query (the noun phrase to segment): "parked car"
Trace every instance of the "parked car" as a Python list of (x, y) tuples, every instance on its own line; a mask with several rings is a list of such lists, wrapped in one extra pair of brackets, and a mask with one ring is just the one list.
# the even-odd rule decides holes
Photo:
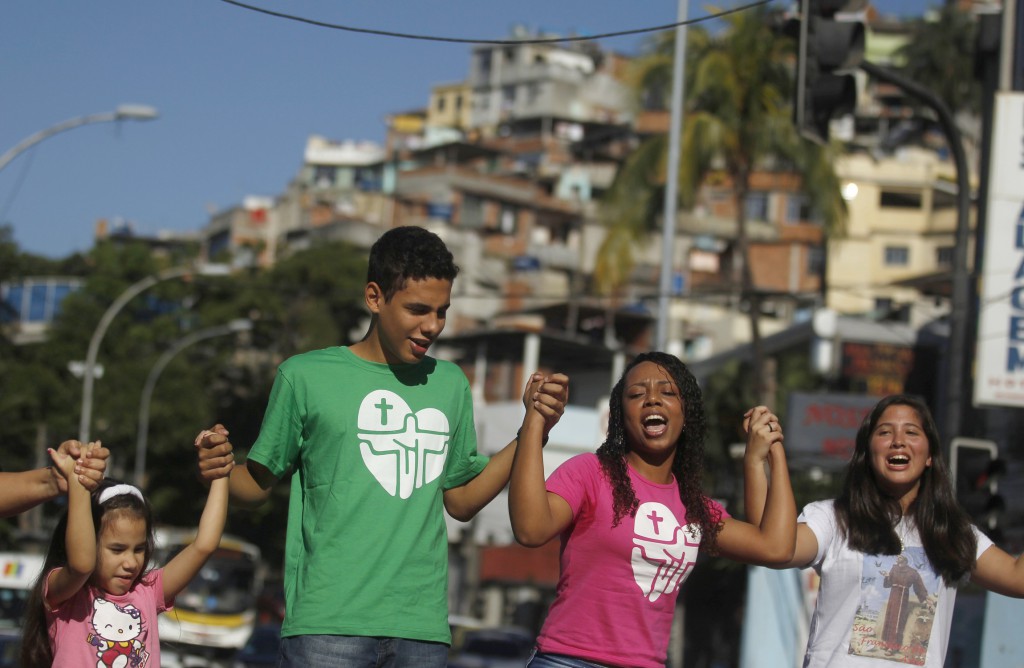
[(21, 639), (22, 637), (21, 631), (16, 629), (0, 629), (0, 668), (16, 668), (19, 664)]
[(233, 668), (257, 668), (277, 665), (280, 643), (281, 624), (277, 623), (269, 623), (257, 626), (247, 642), (234, 657)]
[(533, 635), (522, 629), (511, 627), (505, 628), (483, 628), (466, 631), (461, 649), (448, 663), (448, 668), (522, 668), (527, 665), (534, 643)]

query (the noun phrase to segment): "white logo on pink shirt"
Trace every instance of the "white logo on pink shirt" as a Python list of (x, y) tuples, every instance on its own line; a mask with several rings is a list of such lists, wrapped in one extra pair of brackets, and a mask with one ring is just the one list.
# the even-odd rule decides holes
[(436, 409), (427, 408), (414, 413), (402, 398), (390, 391), (378, 390), (367, 395), (361, 403), (357, 420), (362, 458), (366, 467), (390, 495), (408, 499), (414, 490), (437, 479), (442, 472), (448, 451), (449, 425), (446, 415)]
[(696, 560), (700, 539), (691, 537), (687, 527), (682, 526), (668, 507), (657, 502), (648, 502), (639, 506), (634, 521), (634, 534), (631, 561), (635, 581), (649, 600), (654, 603), (661, 596), (673, 593), (688, 575)]

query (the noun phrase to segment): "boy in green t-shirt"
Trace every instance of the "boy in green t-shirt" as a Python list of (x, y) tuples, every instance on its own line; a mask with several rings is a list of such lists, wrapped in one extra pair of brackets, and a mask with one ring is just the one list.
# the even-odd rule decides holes
[[(199, 453), (203, 477), (211, 479), (230, 471), (231, 498), (252, 506), (266, 500), (274, 483), (291, 470), (292, 477), (284, 568), (286, 615), (282, 629), (281, 666), (445, 666), (450, 635), (447, 619), (447, 536), (442, 509), (458, 520), (468, 521), (508, 483), (516, 439), (489, 459), (477, 453), (471, 392), (466, 377), (456, 365), (426, 356), (429, 348), (443, 330), (457, 268), (448, 249), (437, 235), (418, 227), (399, 227), (385, 232), (371, 248), (365, 299), (372, 316), (367, 334), (355, 345), (308, 352), (288, 359), (279, 368), (261, 430), (244, 466), (235, 467), (226, 431), (219, 425), (201, 441)], [(545, 435), (563, 414), (568, 395), (566, 375), (531, 375), (522, 399), (545, 415)]]

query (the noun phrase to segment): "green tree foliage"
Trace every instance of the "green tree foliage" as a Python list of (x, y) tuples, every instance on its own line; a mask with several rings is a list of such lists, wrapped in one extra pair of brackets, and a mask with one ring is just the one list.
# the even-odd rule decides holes
[[(49, 360), (46, 350), (39, 346), (17, 346), (12, 342), (6, 325), (0, 329), (0, 445), (4, 452), (0, 465), (4, 470), (22, 470), (36, 466), (45, 453), (37, 451), (36, 445), (39, 437), (52, 439), (58, 424), (50, 424), (46, 416), (63, 407), (67, 388)], [(80, 276), (84, 268), (79, 255), (62, 260), (54, 260), (22, 252), (14, 241), (10, 226), (0, 226), (0, 282), (38, 276)], [(7, 323), (7, 315), (0, 322)]]
[[(724, 16), (725, 29), (714, 34), (699, 27), (688, 30), (685, 84), (684, 122), (680, 151), (679, 197), (683, 207), (693, 208), (707, 179), (713, 178), (730, 184), (736, 213), (736, 235), (733, 246), (734, 287), (748, 304), (754, 360), (752, 383), (759, 397), (763, 386), (763, 359), (760, 330), (760, 297), (751, 275), (745, 201), (750, 189), (750, 177), (756, 170), (800, 173), (806, 196), (830, 229), (838, 226), (846, 212), (832, 165), (832, 147), (820, 148), (798, 137), (791, 120), (793, 41), (774, 31), (766, 9), (762, 7)], [(623, 282), (632, 268), (633, 249), (654, 231), (665, 182), (667, 139), (664, 135), (650, 138), (626, 160), (605, 200), (609, 234), (600, 250), (596, 267), (597, 283), (607, 291)], [(658, 100), (670, 88), (674, 34), (668, 33), (656, 37), (648, 56), (639, 60), (634, 76), (635, 88), (645, 101)]]
[[(136, 297), (116, 316), (101, 343), (97, 360), (105, 372), (95, 383), (91, 435), (112, 450), (109, 475), (127, 479), (133, 476), (141, 396), (146, 379), (159, 357), (186, 334), (246, 317), (255, 323), (251, 332), (207, 339), (181, 350), (165, 368), (155, 386), (150, 409), (146, 487), (162, 523), (191, 527), (197, 521), (206, 496), (195, 475), (194, 437), (199, 430), (219, 422), (227, 425), (239, 454), (243, 454), (256, 438), (277, 365), (290, 355), (315, 348), (348, 343), (364, 312), (362, 302), (366, 268), (365, 253), (343, 244), (326, 244), (284, 259), (272, 271), (234, 274), (226, 277), (192, 276), (161, 281)], [(7, 339), (0, 340), (0, 437), (5, 453), (2, 466), (12, 471), (34, 466), (38, 430), (44, 427), (49, 446), (77, 436), (83, 383), (68, 372), (67, 362), (85, 359), (89, 341), (105, 309), (131, 285), (162, 270), (191, 263), (187, 256), (156, 256), (144, 244), (100, 243), (87, 256), (49, 262), (20, 254), (9, 237), (0, 235), (0, 251), (6, 279), (69, 272), (77, 267), (86, 280), (82, 289), (66, 298), (44, 344), (15, 346)], [(283, 527), (288, 485), (280, 485), (273, 501), (256, 513), (233, 513), (227, 529), (265, 543), (272, 560), (283, 541), (283, 532), (266, 532), (266, 520)]]
[(897, 58), (902, 64), (900, 68), (901, 73), (938, 96), (954, 114), (960, 112), (976, 114), (980, 111), (981, 91), (980, 84), (974, 73), (974, 58), (976, 45), (977, 23), (970, 13), (953, 3), (946, 3), (940, 8), (928, 13), (914, 22), (907, 42), (896, 53)]

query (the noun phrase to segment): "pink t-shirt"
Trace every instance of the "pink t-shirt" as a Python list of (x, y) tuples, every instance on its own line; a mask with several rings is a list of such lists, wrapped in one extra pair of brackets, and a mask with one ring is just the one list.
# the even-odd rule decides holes
[(45, 611), (55, 668), (80, 668), (84, 666), (113, 666), (118, 657), (128, 657), (128, 662), (122, 664), (130, 668), (157, 668), (161, 665), (159, 643), (157, 632), (157, 615), (170, 607), (164, 605), (162, 570), (158, 569), (147, 574), (126, 594), (116, 597), (88, 584), (53, 610)]
[[(644, 479), (630, 467), (629, 473), (639, 504), (635, 517), (624, 516), (614, 529), (612, 489), (594, 453), (575, 456), (553, 472), (546, 482), (547, 490), (565, 499), (573, 510), (573, 521), (561, 537), (560, 574), (556, 595), (536, 644), (545, 653), (563, 654), (600, 663), (645, 668), (664, 668), (678, 589), (695, 565), (700, 539), (692, 536), (685, 522), (685, 511), (676, 482), (657, 484)], [(728, 516), (719, 504), (709, 501), (724, 518)]]

